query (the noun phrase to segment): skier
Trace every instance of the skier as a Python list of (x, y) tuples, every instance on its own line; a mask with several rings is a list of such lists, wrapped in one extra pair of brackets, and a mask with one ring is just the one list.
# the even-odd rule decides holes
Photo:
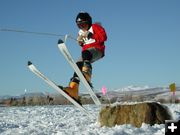
[[(92, 72), (92, 63), (104, 57), (105, 53), (105, 47), (104, 43), (107, 39), (106, 33), (105, 30), (100, 24), (96, 23), (92, 24), (92, 19), (90, 15), (86, 12), (81, 12), (77, 15), (76, 19), (76, 23), (78, 27), (81, 30), (79, 30), (77, 39), (78, 43), (82, 48), (81, 58), (76, 62), (77, 65), (83, 74), (85, 78), (92, 88), (91, 80)], [(63, 90), (67, 93), (73, 98), (78, 101), (78, 97), (79, 85), (80, 80), (76, 73), (75, 72), (73, 76), (70, 80), (70, 82), (68, 87), (64, 87)]]

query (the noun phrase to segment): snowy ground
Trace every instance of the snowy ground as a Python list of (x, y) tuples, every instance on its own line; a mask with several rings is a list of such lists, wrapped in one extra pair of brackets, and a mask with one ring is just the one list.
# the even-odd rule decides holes
[[(143, 124), (141, 128), (136, 128), (129, 125), (125, 125), (117, 126), (112, 128), (104, 127), (100, 127), (97, 118), (99, 112), (99, 108), (94, 105), (87, 105), (85, 106), (89, 111), (95, 115), (95, 119), (89, 119), (85, 114), (81, 113), (78, 109), (71, 105), (67, 106), (45, 106), (23, 107), (0, 107), (0, 135), (25, 135), (30, 134), (37, 135), (35, 134), (48, 135), (50, 134), (55, 135), (72, 135), (70, 134), (77, 135), (129, 135), (133, 134), (142, 135), (165, 135), (165, 124), (151, 126), (147, 124)], [(170, 109), (175, 119), (180, 119), (180, 104), (166, 104)]]

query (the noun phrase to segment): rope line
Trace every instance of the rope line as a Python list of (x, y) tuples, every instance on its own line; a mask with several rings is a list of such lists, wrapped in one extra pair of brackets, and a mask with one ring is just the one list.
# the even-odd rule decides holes
[[(60, 37), (64, 36), (62, 37), (66, 36), (66, 35), (52, 33), (42, 32), (26, 31), (24, 30), (15, 29), (11, 29), (1, 28), (0, 31), (7, 32), (13, 32), (24, 33), (31, 34), (40, 35), (51, 36), (55, 36), (57, 37), (62, 36)], [(78, 40), (70, 35), (67, 35), (67, 38), (68, 38), (72, 39), (76, 41)]]

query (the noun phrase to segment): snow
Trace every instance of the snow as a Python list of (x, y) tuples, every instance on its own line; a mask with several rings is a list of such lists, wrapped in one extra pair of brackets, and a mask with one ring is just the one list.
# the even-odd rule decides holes
[(132, 86), (127, 86), (123, 88), (114, 90), (115, 91), (123, 91), (121, 92), (126, 91), (137, 91), (149, 89), (153, 89), (151, 87), (147, 86), (140, 86), (142, 87), (138, 86), (136, 86), (130, 85)]
[[(49, 134), (56, 135), (67, 135), (71, 134), (76, 135), (127, 135), (135, 134), (142, 135), (165, 135), (165, 125), (163, 124), (151, 126), (147, 124), (142, 124), (141, 128), (137, 128), (132, 126), (128, 124), (123, 125), (119, 125), (112, 128), (104, 127), (100, 127), (98, 120), (98, 115), (100, 108), (94, 105), (85, 105), (85, 109), (86, 108), (95, 116), (93, 119), (89, 119), (86, 115), (81, 112), (75, 107), (72, 105), (64, 106), (58, 105), (60, 106), (39, 106), (17, 107), (0, 107), (0, 135), (9, 135), (13, 134), (24, 135), (30, 134), (34, 135), (38, 134), (49, 135)], [(180, 119), (180, 104), (164, 104), (169, 107), (175, 119)]]

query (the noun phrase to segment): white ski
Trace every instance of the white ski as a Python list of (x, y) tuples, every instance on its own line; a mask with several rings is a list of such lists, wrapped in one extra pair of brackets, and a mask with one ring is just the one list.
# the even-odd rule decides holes
[(100, 106), (101, 104), (100, 100), (97, 98), (96, 94), (95, 94), (90, 86), (86, 80), (78, 67), (74, 61), (65, 44), (61, 39), (59, 39), (58, 44), (58, 48), (59, 48), (61, 52), (64, 56), (68, 62), (72, 67), (79, 77), (81, 81), (84, 85), (88, 91), (89, 93), (96, 105)]
[(29, 69), (35, 74), (43, 80), (49, 85), (61, 94), (73, 104), (77, 107), (78, 107), (80, 111), (84, 112), (85, 114), (91, 118), (92, 118), (92, 115), (82, 106), (78, 103), (72, 98), (67, 94), (53, 82), (49, 79), (36, 68), (32, 63), (32, 62), (29, 61), (28, 64)]

